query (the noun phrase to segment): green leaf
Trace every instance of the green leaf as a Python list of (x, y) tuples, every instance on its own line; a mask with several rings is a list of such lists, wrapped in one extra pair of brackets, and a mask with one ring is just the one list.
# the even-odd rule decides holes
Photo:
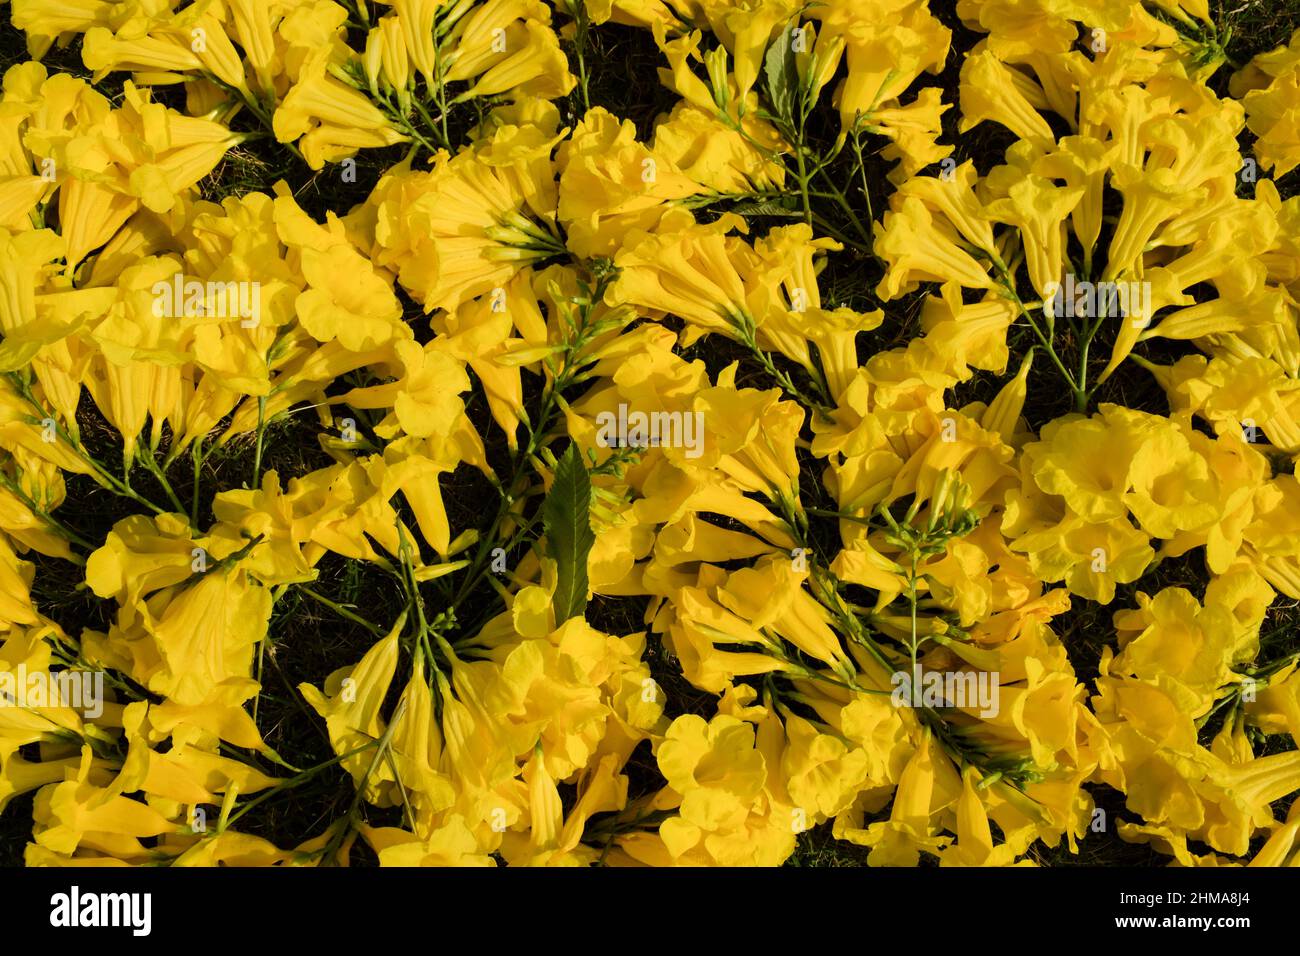
[(783, 218), (802, 218), (803, 214), (800, 210), (791, 208), (779, 201), (752, 201), (739, 203), (731, 207), (730, 211), (745, 216), (767, 216)]
[(571, 444), (556, 466), (554, 482), (542, 506), (543, 523), (551, 556), (557, 563), (557, 582), (553, 603), (557, 627), (570, 618), (582, 615), (587, 602), (588, 581), (587, 566), (588, 556), (596, 540), (590, 525), (590, 509), (592, 494), (590, 478), (575, 445)]
[(766, 53), (764, 61), (764, 75), (768, 98), (774, 114), (789, 127), (794, 126), (794, 113), (799, 86), (795, 54), (792, 48), (793, 27), (789, 23), (772, 43)]

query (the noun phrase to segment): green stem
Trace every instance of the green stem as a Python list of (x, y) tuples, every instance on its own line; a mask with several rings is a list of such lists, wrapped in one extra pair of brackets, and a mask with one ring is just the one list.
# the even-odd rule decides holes
[(37, 517), (43, 521), (51, 532), (90, 551), (94, 551), (98, 546), (80, 535), (57, 520), (25, 493), (18, 483), (7, 475), (0, 473), (0, 485), (12, 494)]
[(858, 172), (862, 182), (861, 190), (867, 207), (868, 219), (874, 222), (874, 216), (865, 166), (865, 159), (862, 152), (860, 137), (855, 131), (853, 140)]
[(581, 91), (584, 113), (590, 111), (590, 105), (588, 85), (588, 74), (585, 61), (585, 57), (589, 28), (589, 20), (585, 0), (571, 0), (576, 27), (575, 48), (579, 71), (579, 87)]
[(911, 631), (910, 646), (911, 671), (910, 679), (913, 683), (913, 689), (919, 682), (918, 661), (917, 657), (919, 644), (917, 632), (918, 625), (917, 618), (917, 555), (914, 550), (911, 555), (909, 581), (910, 627)]
[(193, 476), (192, 497), (190, 515), (190, 526), (197, 528), (198, 524), (198, 514), (200, 495), (200, 483), (201, 469), (205, 459), (202, 450), (203, 440), (201, 436), (191, 446), (191, 456), (193, 464)]
[[(872, 235), (864, 226), (846, 197), (824, 168), (818, 170), (826, 181), (835, 199), (848, 216), (864, 242), (871, 248), (873, 240)], [(870, 202), (868, 197), (868, 210), (870, 214)]]
[(258, 396), (258, 417), (252, 480), (250, 487), (255, 491), (260, 488), (265, 426), (265, 414), (267, 402), (266, 396)]
[[(442, 141), (447, 149), (451, 148), (447, 119), (448, 111), (446, 96), (446, 83), (444, 67), (442, 60), (442, 45), (435, 36), (434, 45), (434, 53), (435, 61), (434, 66), (437, 83), (437, 101), (440, 112), (441, 130)], [(417, 107), (428, 120), (428, 114), (417, 100)]]
[(43, 407), (32, 392), (30, 384), (25, 382), (16, 373), (9, 373), (8, 377), (20, 396), (37, 411), (40, 421), (54, 421), (56, 432), (94, 473), (94, 479), (103, 487), (119, 496), (128, 498), (159, 515), (166, 514), (166, 510), (149, 501), (137, 493), (124, 481), (116, 477), (101, 463), (90, 455), (81, 444), (79, 439), (74, 436)]
[(175, 508), (177, 513), (187, 516), (187, 511), (168, 480), (163, 470), (157, 462), (151, 450), (148, 454), (141, 455), (141, 459), (145, 467), (156, 479)]
[(798, 167), (798, 178), (800, 194), (804, 213), (805, 223), (811, 226), (813, 218), (808, 186), (809, 177), (807, 173), (803, 144), (801, 134), (800, 141), (796, 146), (796, 156)]
[(381, 628), (350, 610), (345, 606), (332, 601), (303, 584), (299, 584), (298, 589), (309, 597), (343, 617), (364, 627), (376, 636), (384, 636)]
[[(736, 334), (736, 340), (745, 346), (773, 379), (777, 381), (784, 390), (810, 410), (815, 412), (825, 419), (829, 421), (831, 405), (828, 397), (824, 395), (813, 397), (808, 395), (794, 383), (788, 374), (776, 367), (770, 355), (757, 344), (757, 330), (752, 317), (742, 314), (730, 318)], [(820, 389), (821, 385), (813, 375), (814, 384)]]
[[(412, 103), (416, 110), (434, 135), (442, 135), (442, 148), (450, 148), (446, 138), (445, 129), (440, 129), (438, 122), (431, 116), (421, 100), (413, 96)], [(427, 149), (431, 154), (436, 153), (438, 148), (421, 135), (415, 127), (400, 112), (396, 114), (405, 127), (407, 132)], [(445, 121), (445, 111), (442, 117)]]
[(245, 814), (281, 791), (299, 786), (325, 770), (339, 764), (344, 760), (377, 746), (378, 741), (373, 741), (301, 772), (280, 782), (254, 798), (234, 812), (228, 819), (228, 825), (232, 824)]
[(1042, 330), (1016, 291), (1013, 277), (1001, 261), (997, 260), (994, 264), (998, 272), (1004, 295), (1012, 301), (1028, 324), (1075, 396), (1077, 405), (1081, 402), (1086, 407), (1087, 395), (1074, 376), (1065, 366), (1055, 349), (1051, 340)]
[(572, 335), (565, 343), (564, 364), (556, 370), (543, 395), (537, 425), (528, 425), (529, 437), (524, 449), (516, 458), (510, 482), (503, 488), (497, 511), (487, 532), (482, 538), (466, 577), (456, 595), (452, 607), (459, 607), (490, 566), (489, 557), (498, 540), (500, 528), (528, 486), (527, 465), (547, 440), (551, 417), (559, 397), (570, 384), (581, 368), (574, 360), (586, 345), (594, 331), (588, 324), (593, 310), (602, 297), (608, 280), (600, 280), (587, 301), (581, 304), (579, 322), (570, 324)]

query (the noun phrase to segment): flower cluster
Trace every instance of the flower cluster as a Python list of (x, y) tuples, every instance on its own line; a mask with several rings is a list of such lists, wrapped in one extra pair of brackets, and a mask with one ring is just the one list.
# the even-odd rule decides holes
[[(1281, 865), (1300, 860), (1300, 653), (1286, 615), (1300, 589), (1300, 197), (1284, 177), (1300, 163), (1300, 38), (1239, 65), (1204, 0), (959, 0), (954, 12), (917, 0), (355, 0), (13, 0), (12, 19), (33, 59), (4, 73), (0, 137), (0, 807), (31, 814), (28, 865), (725, 865), (779, 866), (816, 838), (874, 865), (1026, 865), (1118, 838), (1185, 865)], [(657, 59), (652, 122), (602, 103), (601, 36), (614, 36)], [(233, 156), (258, 149), (284, 156), (287, 178), (252, 192), (219, 188)], [(358, 191), (346, 208), (314, 209), (302, 186), (330, 177)], [(90, 81), (39, 62), (73, 45)], [(277, 811), (309, 794), (321, 801), (296, 830)]]

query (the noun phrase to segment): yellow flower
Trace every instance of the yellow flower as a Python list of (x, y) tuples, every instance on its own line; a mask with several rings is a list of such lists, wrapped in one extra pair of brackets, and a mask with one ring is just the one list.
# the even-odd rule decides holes
[(873, 110), (864, 126), (867, 131), (887, 137), (893, 142), (881, 151), (882, 158), (900, 161), (889, 175), (890, 183), (903, 184), (922, 168), (945, 159), (952, 153), (952, 147), (938, 144), (937, 139), (942, 133), (942, 115), (951, 105), (942, 102), (942, 95), (939, 89), (931, 87), (922, 90), (912, 103), (892, 108), (881, 108)]
[(65, 39), (79, 33), (85, 33), (98, 24), (106, 24), (114, 18), (115, 8), (98, 0), (19, 0), (13, 5), (12, 20), (14, 27), (28, 33), (28, 51), (35, 58), (41, 57), (55, 41)]
[(797, 0), (743, 0), (739, 4), (722, 0), (705, 0), (700, 4), (713, 32), (732, 55), (736, 99), (744, 101), (757, 80), (769, 42), (801, 8)]
[(110, 855), (131, 854), (142, 860), (149, 853), (138, 840), (179, 831), (180, 827), (144, 802), (133, 800), (120, 794), (120, 788), (97, 786), (91, 779), (94, 762), (90, 746), (85, 746), (82, 751), (79, 769), (64, 781), (42, 789), (36, 796), (33, 813), (36, 826), (32, 836), (37, 846), (59, 854), (71, 854), (81, 849), (107, 851)]
[(867, 783), (872, 762), (866, 751), (855, 747), (833, 734), (819, 732), (812, 723), (791, 713), (784, 720), (788, 743), (783, 753), (781, 768), (790, 797), (797, 807), (804, 809), (810, 821), (833, 817), (847, 808)]
[(959, 130), (963, 133), (984, 121), (990, 120), (1004, 125), (1019, 137), (1044, 148), (1055, 142), (1051, 127), (1037, 110), (1047, 107), (1047, 102), (1040, 87), (1022, 73), (1004, 63), (991, 51), (985, 50), (967, 56), (961, 71), (960, 99), (963, 117)]
[(377, 216), (371, 258), (377, 265), (396, 268), (400, 283), (430, 311), (453, 308), (462, 303), (505, 287), (520, 270), (563, 249), (549, 224), (540, 224), (526, 214), (527, 197), (541, 193), (541, 188), (521, 189), (518, 179), (478, 162), (473, 150), (465, 150), (453, 158), (441, 152), (429, 173), (415, 173), (400, 165), (383, 177), (368, 201)]
[(304, 64), (297, 79), (277, 108), (273, 118), (275, 136), (281, 142), (293, 142), (301, 137), (303, 154), (313, 169), (321, 169), (326, 162), (336, 162), (355, 153), (358, 148), (387, 146), (404, 141), (406, 137), (390, 125), (384, 114), (363, 95), (328, 73), (330, 50), (320, 50)]
[(1234, 628), (1224, 608), (1208, 603), (1202, 608), (1191, 594), (1182, 588), (1166, 588), (1152, 598), (1143, 593), (1138, 594), (1139, 610), (1118, 612), (1115, 617), (1121, 650), (1112, 663), (1111, 672), (1157, 683), (1173, 698), (1178, 706), (1195, 718), (1203, 716), (1213, 704), (1221, 687), (1237, 680), (1229, 667), (1239, 654), (1233, 638)]
[[(504, 57), (479, 73), (484, 63), (474, 57), (466, 37), (460, 37), (458, 49), (469, 53), (467, 57), (454, 59), (446, 77), (451, 81), (480, 73), (468, 89), (456, 97), (452, 102), (459, 102), (476, 97), (487, 97), (509, 92), (517, 96), (525, 95), (552, 98), (564, 97), (575, 87), (577, 81), (568, 70), (567, 60), (552, 29), (538, 20), (528, 19), (518, 28), (506, 28), (503, 41), (507, 51)], [(491, 46), (490, 37), (478, 42)], [(485, 10), (494, 4), (489, 3), (480, 8)]]
[(958, 244), (956, 234), (947, 223), (937, 221), (921, 200), (913, 196), (901, 196), (876, 227), (875, 251), (890, 266), (878, 289), (879, 294), (888, 301), (917, 288), (918, 281), (955, 282), (970, 288), (994, 289), (995, 284), (984, 267)]
[(560, 170), (559, 217), (567, 232), (567, 246), (579, 256), (614, 255), (632, 230), (653, 232), (669, 207), (668, 203), (701, 193), (702, 188), (677, 169), (671, 157), (637, 143), (634, 123), (625, 120), (621, 122), (599, 106), (589, 111), (557, 153), (557, 165)]
[[(828, 397), (836, 396), (846, 387), (858, 368), (857, 333), (876, 329), (884, 319), (884, 312), (858, 313), (848, 308), (824, 309), (817, 279), (821, 258), (827, 250), (839, 250), (839, 244), (823, 239), (815, 239), (811, 228), (803, 224), (776, 228), (754, 244), (756, 260), (745, 277), (751, 287), (747, 304), (757, 326), (757, 341), (762, 347), (774, 349), (803, 366), (815, 382), (825, 378)], [(810, 355), (809, 343), (816, 346), (817, 362)]]
[(339, 221), (332, 216), (324, 227), (312, 222), (281, 184), (275, 203), (275, 225), (281, 240), (294, 252), (307, 287), (297, 297), (294, 306), (301, 326), (319, 342), (328, 342), (337, 338), (344, 347), (355, 352), (366, 352), (410, 335), (401, 320), (401, 306), (392, 292), (390, 280), (376, 272), (373, 266), (348, 240)]
[(1031, 281), (1039, 294), (1046, 298), (1051, 297), (1053, 287), (1059, 284), (1062, 275), (1065, 250), (1061, 223), (1076, 207), (1084, 194), (1084, 187), (1059, 187), (1045, 178), (1032, 175), (1021, 179), (1010, 187), (1007, 197), (988, 204), (985, 209), (991, 218), (1016, 226), (1019, 230)]
[(113, 70), (128, 70), (136, 73), (207, 72), (244, 94), (249, 95), (240, 56), (217, 18), (197, 7), (188, 10), (173, 20), (138, 21), (114, 32), (102, 27), (93, 27), (85, 33), (82, 56), (86, 67), (96, 73), (96, 80)]
[(382, 866), (399, 866), (489, 867), (497, 865), (495, 860), (479, 846), (474, 834), (461, 815), (449, 813), (442, 824), (422, 838), (413, 835), (408, 831), (392, 827), (377, 828), (366, 825), (360, 826), (360, 832), (375, 851)]
[(865, 830), (841, 828), (844, 837), (872, 848), (868, 858), (869, 866), (916, 866), (922, 853), (937, 854), (951, 842), (950, 838), (937, 834), (932, 823), (931, 808), (937, 802), (950, 800), (947, 794), (956, 792), (956, 774), (945, 758), (936, 766), (929, 732), (914, 752), (900, 778), (888, 820), (870, 823)]
[[(987, 810), (977, 788), (979, 773), (976, 768), (968, 766), (962, 771), (962, 791), (957, 803), (956, 842), (940, 853), (940, 866), (999, 866), (1012, 865), (1017, 854), (1015, 845), (1011, 843), (994, 844)], [(1033, 865), (1028, 860), (1018, 865)]]
[[(1021, 458), (1022, 486), (1007, 492), (1004, 528), (1012, 538), (1011, 550), (1026, 554), (1035, 573), (1047, 581), (1065, 581), (1072, 592), (1107, 604), (1113, 597), (1115, 584), (1133, 582), (1144, 572), (1154, 556), (1147, 535), (1132, 525), (1123, 497), (1130, 486), (1130, 459), (1141, 440), (1141, 431), (1133, 432), (1121, 426), (1108, 428), (1100, 419), (1067, 418), (1043, 429), (1043, 442), (1025, 447)], [(1115, 445), (1127, 448), (1128, 458), (1118, 458), (1113, 451), (1098, 450)], [(1077, 444), (1092, 450), (1072, 455), (1064, 450)]]
[(1234, 97), (1241, 97), (1246, 110), (1248, 125), (1258, 138), (1254, 150), (1263, 165), (1271, 168), (1274, 177), (1281, 177), (1300, 164), (1300, 139), (1296, 132), (1300, 115), (1300, 29), (1292, 35), (1289, 45), (1259, 55), (1241, 72), (1234, 76), (1230, 88)]
[(1171, 538), (1180, 531), (1201, 529), (1213, 521), (1221, 508), (1206, 459), (1195, 451), (1184, 435), (1172, 428), (1161, 428), (1151, 435), (1133, 457), (1129, 477), (1132, 490), (1124, 495), (1125, 503), (1143, 529), (1156, 538)]
[(668, 786), (681, 795), (680, 814), (661, 825), (660, 832), (673, 855), (680, 855), (701, 840), (706, 833), (738, 827), (744, 823), (761, 791), (768, 773), (762, 753), (755, 748), (754, 726), (723, 714), (707, 722), (694, 714), (676, 718), (655, 755)]
[(584, 777), (578, 802), (566, 819), (554, 780), (549, 775), (536, 752), (524, 768), (523, 777), (529, 788), (529, 832), (526, 841), (523, 834), (512, 830), (503, 841), (502, 853), (511, 866), (588, 866), (600, 858), (601, 850), (580, 843), (585, 825), (594, 813), (623, 810), (627, 797), (627, 780), (616, 773), (617, 758), (607, 756), (592, 773)]
[(308, 704), (324, 718), (332, 749), (342, 758), (341, 764), (359, 786), (365, 781), (367, 799), (378, 800), (380, 782), (387, 778), (389, 772), (383, 763), (374, 773), (367, 775), (375, 763), (373, 748), (366, 746), (377, 742), (384, 735), (387, 724), (379, 713), (394, 675), (398, 653), (398, 639), (405, 621), (404, 613), (388, 635), (372, 646), (356, 665), (342, 668), (328, 676), (323, 692), (312, 685), (304, 683), (298, 687)]
[(737, 240), (725, 234), (739, 222), (728, 215), (709, 225), (695, 224), (688, 211), (672, 210), (653, 233), (637, 231), (628, 236), (614, 261), (621, 269), (619, 279), (611, 294), (612, 302), (674, 314), (696, 326), (694, 338), (706, 331), (728, 331), (740, 323), (745, 310), (746, 290), (735, 259), (742, 255)]
[[(652, 155), (664, 159), (689, 179), (718, 194), (739, 194), (781, 190), (785, 183), (785, 169), (761, 152), (738, 131), (721, 122), (714, 114), (686, 101), (680, 101), (668, 116), (655, 126)], [(588, 116), (600, 109), (595, 107)]]
[[(833, 4), (818, 8), (809, 8), (808, 15), (822, 22), (818, 42), (840, 40), (844, 43), (847, 76), (837, 95), (842, 134), (861, 124), (871, 124), (881, 112), (897, 106), (898, 99), (924, 71), (936, 72), (941, 69), (948, 55), (951, 34), (925, 5), (849, 4)], [(923, 93), (921, 102), (930, 98)]]

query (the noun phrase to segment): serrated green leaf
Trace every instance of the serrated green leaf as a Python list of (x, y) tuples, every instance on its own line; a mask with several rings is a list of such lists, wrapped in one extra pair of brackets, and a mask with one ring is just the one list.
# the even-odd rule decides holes
[(582, 615), (587, 602), (588, 581), (587, 560), (596, 539), (590, 525), (591, 485), (589, 475), (577, 452), (576, 445), (571, 445), (556, 465), (554, 482), (542, 506), (542, 517), (550, 555), (557, 565), (557, 583), (552, 602), (557, 626), (571, 618)]
[(753, 201), (736, 204), (729, 210), (737, 214), (748, 216), (766, 216), (786, 218), (802, 218), (803, 213), (797, 209), (793, 209), (776, 201)]
[(787, 126), (792, 126), (799, 85), (795, 55), (792, 48), (792, 26), (789, 23), (769, 47), (764, 58), (764, 78), (770, 104), (774, 115)]

